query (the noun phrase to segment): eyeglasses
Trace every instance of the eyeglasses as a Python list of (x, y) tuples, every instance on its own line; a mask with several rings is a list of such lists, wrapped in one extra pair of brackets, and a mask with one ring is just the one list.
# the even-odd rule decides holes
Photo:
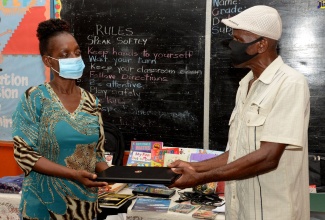
[(225, 201), (222, 199), (216, 194), (206, 194), (198, 192), (193, 192), (183, 191), (185, 192), (178, 191), (180, 198), (174, 202), (179, 203), (186, 201), (190, 201), (192, 205), (208, 205), (217, 207), (221, 206), (225, 204)]

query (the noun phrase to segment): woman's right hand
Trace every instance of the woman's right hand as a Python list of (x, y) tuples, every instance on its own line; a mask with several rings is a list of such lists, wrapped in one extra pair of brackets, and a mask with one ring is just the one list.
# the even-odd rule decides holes
[(97, 177), (97, 175), (89, 172), (85, 170), (76, 170), (74, 174), (74, 180), (75, 180), (81, 183), (87, 187), (103, 187), (108, 185), (108, 183), (106, 182), (100, 182), (94, 181)]

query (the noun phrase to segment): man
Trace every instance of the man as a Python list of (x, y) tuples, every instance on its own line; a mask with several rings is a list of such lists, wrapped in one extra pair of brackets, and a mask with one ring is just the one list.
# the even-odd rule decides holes
[(281, 57), (277, 53), (277, 42), (280, 38), (282, 31), (282, 23), (278, 12), (273, 8), (266, 6), (258, 5), (247, 9), (232, 18), (221, 20), (226, 25), (233, 28), (233, 39), (229, 45), (231, 49), (231, 58), (236, 68), (248, 68), (252, 70), (240, 81), (236, 99), (236, 103), (229, 122), (230, 127), (226, 152), (219, 156), (203, 162), (193, 163), (177, 161), (169, 165), (174, 171), (183, 175), (170, 187), (177, 187), (184, 188), (215, 181), (226, 181), (225, 197), (226, 203), (226, 220), (305, 220), (310, 219), (308, 179), (308, 146), (307, 137), (310, 109), (310, 96), (307, 82), (304, 76), (284, 63)]

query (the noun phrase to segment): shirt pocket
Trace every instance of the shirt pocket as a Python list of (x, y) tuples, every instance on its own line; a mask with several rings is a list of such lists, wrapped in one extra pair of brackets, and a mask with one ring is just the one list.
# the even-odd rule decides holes
[(245, 122), (247, 129), (248, 135), (247, 133), (248, 143), (249, 145), (244, 147), (249, 148), (249, 152), (250, 151), (256, 150), (260, 148), (260, 140), (262, 132), (267, 116), (265, 110), (260, 108), (260, 106), (253, 104), (246, 113)]

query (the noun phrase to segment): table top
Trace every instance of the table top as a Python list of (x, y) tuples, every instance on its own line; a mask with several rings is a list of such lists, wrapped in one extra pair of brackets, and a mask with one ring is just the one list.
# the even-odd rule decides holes
[[(192, 215), (195, 211), (199, 209), (199, 206), (189, 213), (187, 214), (179, 213), (170, 211), (163, 213), (159, 213), (152, 211), (144, 211), (146, 212), (140, 211), (136, 211), (132, 210), (132, 208), (136, 200), (135, 198), (132, 202), (132, 204), (128, 207), (127, 212), (126, 218), (130, 220), (136, 219), (149, 220), (168, 220), (173, 219), (182, 220), (197, 219), (192, 217)], [(179, 195), (177, 192), (175, 195), (170, 198), (171, 202), (169, 207), (172, 207), (179, 203), (174, 202), (179, 199)], [(224, 213), (218, 213), (214, 220), (224, 220), (225, 218)], [(120, 193), (132, 193), (132, 190), (128, 188), (124, 188)], [(186, 189), (186, 191), (191, 191), (191, 189)]]
[(19, 206), (21, 198), (21, 194), (20, 194), (1, 193), (0, 194), (0, 211), (1, 209), (0, 219), (19, 219)]

